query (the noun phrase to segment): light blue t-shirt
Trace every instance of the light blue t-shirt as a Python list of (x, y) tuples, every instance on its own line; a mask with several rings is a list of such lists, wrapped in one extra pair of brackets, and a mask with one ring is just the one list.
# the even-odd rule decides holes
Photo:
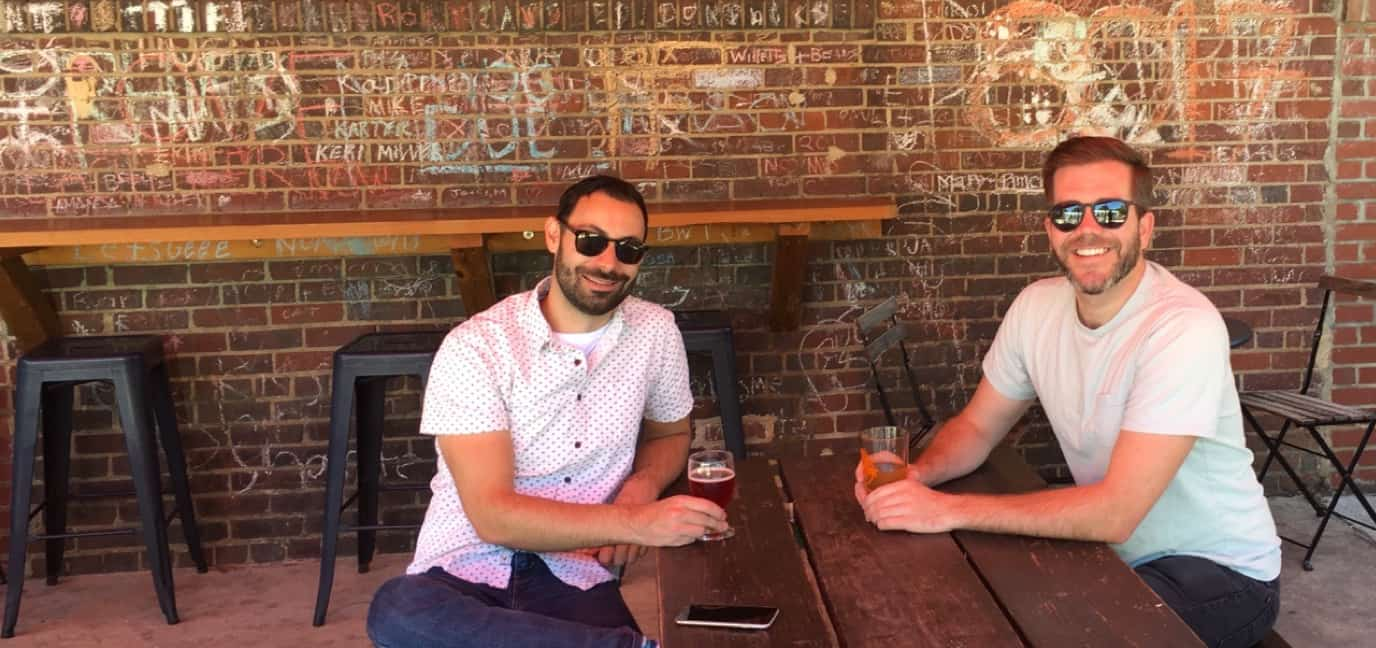
[(1009, 310), (982, 365), (986, 379), (1004, 396), (1017, 400), (1040, 399), (1077, 485), (1101, 482), (1120, 431), (1199, 437), (1175, 477), (1126, 542), (1112, 546), (1132, 567), (1166, 555), (1189, 555), (1205, 558), (1263, 582), (1275, 579), (1280, 571), (1280, 543), (1269, 508), (1252, 470), (1252, 454), (1245, 444), (1241, 413), (1231, 368), (1227, 330), (1218, 312), (1208, 299), (1157, 264), (1148, 262), (1142, 281), (1117, 315), (1098, 329), (1087, 328), (1078, 318), (1073, 287), (1065, 277), (1040, 280), (1023, 290)]

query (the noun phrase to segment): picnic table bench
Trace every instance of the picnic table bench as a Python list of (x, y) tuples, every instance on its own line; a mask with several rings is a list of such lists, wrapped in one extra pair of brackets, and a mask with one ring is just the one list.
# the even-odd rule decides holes
[[(408, 243), (395, 251), (400, 254), (448, 252), (452, 258), (459, 292), (468, 313), (475, 313), (495, 303), (489, 252), (543, 248), (542, 223), (556, 211), (553, 206), (531, 206), (360, 211), (305, 211), (197, 214), (64, 219), (0, 218), (0, 314), (24, 350), (60, 333), (56, 310), (42, 298), (41, 288), (28, 269), (28, 262), (46, 265), (149, 261), (138, 253), (150, 244), (187, 243), (189, 251), (171, 250), (180, 261), (273, 258), (308, 246), (308, 254), (342, 256), (369, 245), (369, 237), (405, 237)], [(691, 245), (774, 240), (777, 244), (772, 276), (770, 322), (775, 330), (795, 330), (801, 319), (802, 288), (809, 239), (878, 238), (882, 220), (895, 218), (896, 207), (890, 198), (861, 197), (670, 203), (650, 205), (649, 242), (653, 245)], [(298, 246), (300, 240), (343, 242), (337, 245)]]
[[(738, 498), (727, 508), (738, 535), (728, 541), (658, 550), (661, 636), (667, 648), (706, 646), (882, 646), (892, 648), (939, 646), (1021, 647), (1110, 646), (1202, 646), (1192, 632), (1106, 544), (967, 532), (922, 535), (879, 531), (865, 521), (852, 493), (855, 456), (785, 458), (774, 465), (755, 458), (737, 464)], [(772, 605), (782, 610), (769, 631), (738, 631), (677, 626), (672, 618), (688, 603)], [(941, 488), (954, 492), (1014, 492), (1039, 488), (1044, 485), (1013, 450), (1001, 446), (977, 472)], [(791, 499), (797, 527), (788, 522), (786, 500)]]

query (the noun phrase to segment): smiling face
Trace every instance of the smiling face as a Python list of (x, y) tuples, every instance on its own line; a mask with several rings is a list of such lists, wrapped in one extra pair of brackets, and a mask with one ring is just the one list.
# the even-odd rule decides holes
[(624, 300), (633, 287), (639, 266), (621, 263), (615, 256), (615, 243), (609, 244), (597, 255), (590, 257), (580, 254), (574, 247), (575, 231), (595, 232), (614, 240), (629, 237), (643, 241), (646, 233), (644, 219), (637, 205), (615, 199), (602, 192), (596, 192), (579, 199), (563, 226), (553, 217), (546, 222), (546, 240), (548, 249), (554, 254), (555, 288), (561, 301), (583, 316), (601, 321)]
[[(1140, 213), (1135, 206), (1127, 222), (1116, 229), (1107, 229), (1101, 226), (1088, 213), (1076, 229), (1070, 232), (1061, 232), (1045, 218), (1045, 226), (1054, 256), (1079, 294), (1091, 296), (1106, 295), (1114, 296), (1126, 287), (1135, 288), (1136, 281), (1124, 282), (1125, 278), (1140, 276), (1145, 266), (1141, 252), (1149, 246), (1155, 216), (1150, 212)], [(1133, 195), (1132, 175), (1130, 166), (1117, 161), (1101, 161), (1065, 167), (1055, 171), (1051, 204), (1071, 201), (1089, 203), (1108, 198), (1131, 200)]]

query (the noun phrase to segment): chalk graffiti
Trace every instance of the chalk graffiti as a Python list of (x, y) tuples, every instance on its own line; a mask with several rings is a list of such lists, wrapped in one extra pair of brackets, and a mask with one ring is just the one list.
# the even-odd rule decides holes
[[(1284, 69), (1284, 60), (1299, 50), (1298, 22), (1286, 3), (1260, 0), (1227, 0), (1215, 3), (1212, 22), (1198, 15), (1195, 1), (1173, 3), (1165, 13), (1144, 5), (1105, 6), (1083, 16), (1057, 3), (1034, 0), (1017, 0), (990, 13), (974, 36), (978, 61), (967, 87), (956, 91), (966, 94), (965, 119), (999, 145), (1026, 147), (1050, 145), (1067, 132), (1104, 132), (1138, 144), (1162, 141), (1161, 129), (1167, 121), (1182, 122), (1185, 130), (1208, 105), (1201, 103), (1197, 61), (1220, 53), (1225, 46), (1243, 50), (1243, 42), (1254, 43), (1255, 54), (1245, 57), (1231, 53), (1232, 96), (1238, 100), (1229, 117), (1237, 134), (1258, 134), (1266, 129), (1278, 97), (1301, 89), (1302, 72)], [(1212, 30), (1213, 39), (1200, 37), (1205, 30)]]

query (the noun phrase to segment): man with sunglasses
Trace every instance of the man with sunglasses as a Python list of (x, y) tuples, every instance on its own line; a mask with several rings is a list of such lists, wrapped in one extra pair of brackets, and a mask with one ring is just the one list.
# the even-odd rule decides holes
[(610, 176), (591, 176), (569, 187), (544, 228), (545, 241), (554, 258), (552, 274), (531, 291), (513, 295), (456, 327), (445, 339), (429, 371), (420, 432), (435, 435), (439, 459), (430, 502), (407, 575), (389, 580), (378, 591), (369, 610), (368, 633), (376, 645), (385, 647), (606, 646), (633, 648), (656, 645), (639, 632), (610, 570), (641, 556), (647, 546), (677, 546), (726, 527), (724, 510), (707, 500), (685, 496), (658, 499), (661, 491), (683, 471), (689, 444), (688, 415), (693, 405), (682, 338), (669, 311), (629, 295), (646, 249), (647, 209), (635, 186)]
[[(1044, 190), (1051, 206), (1044, 225), (1055, 258), (1065, 276), (1037, 281), (1022, 291), (1010, 307), (983, 362), (984, 376), (967, 407), (943, 425), (909, 472), (911, 479), (866, 493), (859, 482), (855, 491), (868, 519), (882, 529), (934, 532), (962, 529), (1108, 542), (1209, 646), (1250, 647), (1268, 632), (1279, 610), (1280, 542), (1244, 441), (1241, 414), (1230, 365), (1228, 337), (1220, 315), (1206, 297), (1141, 255), (1150, 243), (1154, 222), (1151, 172), (1141, 155), (1119, 140), (1100, 137), (1076, 137), (1063, 142), (1048, 155), (1043, 168)], [(928, 488), (974, 471), (1037, 399), (1041, 403), (1075, 480), (1075, 487), (1015, 495), (949, 495)]]

